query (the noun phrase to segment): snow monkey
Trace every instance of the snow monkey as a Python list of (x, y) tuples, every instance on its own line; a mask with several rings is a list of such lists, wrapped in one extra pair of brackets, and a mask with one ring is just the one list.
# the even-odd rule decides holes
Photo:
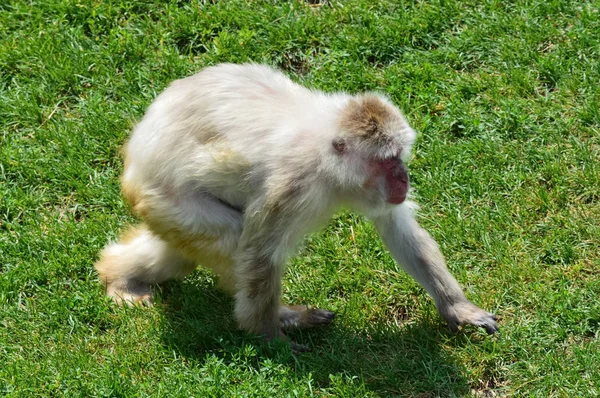
[(408, 200), (409, 178), (406, 166), (416, 135), (398, 109), (384, 96), (371, 93), (352, 95), (341, 93), (328, 94), (300, 86), (272, 68), (255, 64), (221, 64), (174, 82), (151, 104), (126, 146), (122, 188), (124, 195), (143, 223), (126, 233), (118, 243), (108, 244), (95, 266), (109, 296), (120, 303), (151, 302), (151, 285), (189, 274), (200, 264), (217, 273), (220, 287), (235, 297), (235, 318), (241, 328), (268, 338), (285, 338), (284, 331), (290, 328), (304, 328), (330, 323), (335, 313), (322, 309), (281, 304), (281, 283), (287, 257), (305, 235), (327, 221), (339, 208), (346, 207), (360, 212), (372, 221), (395, 260), (433, 296), (437, 308), (453, 330), (464, 324), (480, 325), (490, 334), (498, 331), (496, 317), (471, 303), (447, 268), (437, 244), (419, 225), (413, 215), (414, 203)]

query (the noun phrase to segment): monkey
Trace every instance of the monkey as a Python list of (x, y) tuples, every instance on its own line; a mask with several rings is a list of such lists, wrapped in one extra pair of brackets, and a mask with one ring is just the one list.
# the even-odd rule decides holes
[(240, 328), (268, 339), (284, 338), (287, 330), (329, 324), (335, 315), (332, 311), (306, 306), (289, 306), (281, 303), (282, 277), (287, 259), (304, 236), (325, 223), (342, 207), (359, 212), (372, 222), (392, 256), (432, 297), (439, 312), (453, 331), (468, 324), (484, 328), (490, 335), (498, 330), (497, 317), (471, 303), (447, 268), (444, 258), (436, 242), (416, 221), (415, 203), (408, 199), (410, 184), (407, 166), (416, 135), (399, 109), (383, 94), (369, 92), (352, 95), (344, 92), (326, 93), (297, 84), (280, 71), (268, 66), (250, 64), (224, 64), (208, 67), (193, 75), (173, 82), (155, 99), (133, 131), (124, 149), (125, 157), (121, 183), (124, 196), (143, 223), (125, 233), (117, 243), (111, 243), (103, 249), (95, 266), (109, 296), (119, 303), (151, 303), (151, 285), (190, 274), (200, 264), (217, 274), (218, 286), (234, 297), (234, 314)]

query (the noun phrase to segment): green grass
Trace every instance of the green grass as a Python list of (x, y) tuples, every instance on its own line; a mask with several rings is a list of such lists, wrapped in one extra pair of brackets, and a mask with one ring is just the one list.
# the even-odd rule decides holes
[[(600, 394), (600, 17), (598, 1), (521, 0), (517, 1), (332, 1), (321, 7), (297, 1), (179, 1), (3, 0), (0, 7), (0, 393), (9, 396), (200, 396), (204, 397), (363, 396), (592, 396)], [(148, 309), (116, 307), (105, 298), (92, 266), (101, 247), (134, 219), (119, 194), (120, 147), (153, 98), (171, 81), (216, 63), (252, 61), (278, 65), (301, 83), (327, 91), (384, 90), (402, 109), (420, 134), (410, 172), (421, 208), (421, 222), (439, 242), (452, 270), (473, 301), (500, 316), (501, 334), (490, 337), (470, 327), (455, 335), (448, 332), (426, 293), (393, 263), (369, 222), (348, 212), (338, 215), (324, 231), (310, 237), (286, 273), (285, 300), (333, 309), (339, 314), (331, 327), (292, 335), (297, 341), (311, 345), (314, 351), (295, 356), (285, 344), (263, 345), (258, 339), (237, 330), (231, 316), (232, 302), (215, 289), (212, 277), (204, 271), (158, 288), (158, 305)]]

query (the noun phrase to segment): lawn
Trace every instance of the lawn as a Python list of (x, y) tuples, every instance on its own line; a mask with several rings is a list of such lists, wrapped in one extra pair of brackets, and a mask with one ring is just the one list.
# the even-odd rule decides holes
[[(0, 8), (0, 394), (12, 397), (43, 396), (354, 397), (429, 396), (595, 396), (600, 394), (600, 1), (523, 0), (335, 1), (315, 5), (302, 1), (233, 1), (2, 0)], [(135, 219), (120, 194), (121, 148), (133, 126), (156, 95), (173, 80), (220, 62), (249, 61), (277, 65), (299, 83), (326, 91), (383, 91), (402, 109), (419, 135), (410, 169), (421, 224), (437, 239), (453, 272), (472, 301), (499, 316), (501, 332), (493, 337), (469, 327), (450, 334), (426, 293), (392, 261), (371, 224), (358, 214), (340, 212), (323, 230), (309, 237), (289, 264), (285, 282), (285, 301), (312, 304), (338, 312), (331, 327), (292, 334), (295, 340), (313, 347), (310, 352), (295, 355), (285, 343), (263, 344), (260, 339), (237, 330), (232, 317), (232, 301), (217, 290), (212, 276), (205, 270), (157, 288), (157, 304), (151, 308), (118, 308), (106, 298), (92, 266), (101, 248)]]

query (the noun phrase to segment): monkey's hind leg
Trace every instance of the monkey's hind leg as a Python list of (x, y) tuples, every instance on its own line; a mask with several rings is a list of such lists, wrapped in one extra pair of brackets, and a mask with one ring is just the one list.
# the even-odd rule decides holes
[(283, 330), (300, 329), (306, 329), (331, 323), (335, 317), (335, 313), (324, 309), (314, 308), (307, 306), (300, 305), (296, 306), (281, 305), (279, 309), (280, 326)]
[(106, 288), (107, 295), (113, 298), (118, 304), (151, 304), (151, 292), (150, 285), (163, 282), (170, 279), (184, 276), (195, 269), (195, 262), (186, 258), (177, 250), (171, 247), (163, 240), (144, 227), (140, 226), (132, 229), (125, 233), (119, 242), (110, 244), (101, 252), (99, 261), (95, 265), (100, 277)]

